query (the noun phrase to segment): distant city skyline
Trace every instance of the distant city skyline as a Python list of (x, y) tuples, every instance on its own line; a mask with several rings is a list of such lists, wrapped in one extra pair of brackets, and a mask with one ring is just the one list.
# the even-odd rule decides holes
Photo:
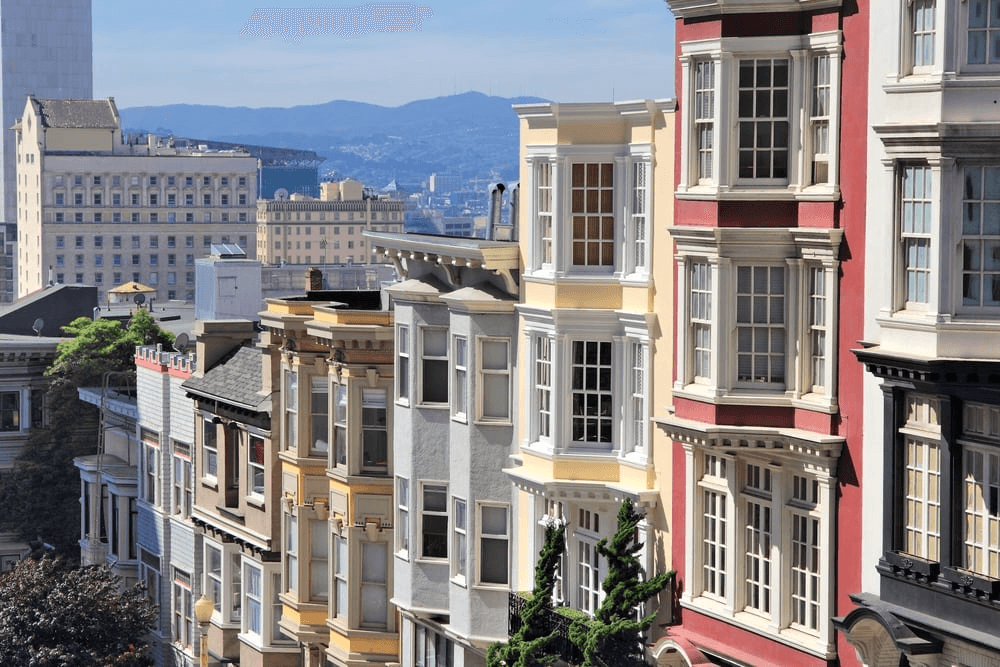
[(306, 34), (298, 40), (239, 34), (256, 8), (351, 7), (365, 2), (303, 2), (299, 0), (178, 0), (167, 5), (106, 0), (93, 4), (94, 97), (114, 96), (119, 107), (190, 103), (230, 106), (275, 107), (315, 104), (340, 99), (390, 106), (472, 90), (505, 97), (530, 95), (558, 101), (582, 102), (674, 97), (673, 57), (674, 21), (662, 0), (510, 0), (501, 6), (476, 0), (416, 0), (411, 4), (432, 9), (434, 15), (424, 19), (420, 30), (364, 33), (346, 37), (335, 34)]

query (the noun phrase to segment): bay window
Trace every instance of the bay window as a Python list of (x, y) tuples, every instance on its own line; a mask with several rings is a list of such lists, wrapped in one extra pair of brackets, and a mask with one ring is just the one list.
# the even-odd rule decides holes
[(448, 336), (446, 327), (420, 327), (421, 353), (420, 376), (420, 403), (426, 405), (439, 405), (448, 403)]
[[(932, 193), (931, 169), (926, 165), (901, 165), (900, 170), (899, 227), (899, 250), (902, 254), (904, 302), (906, 307), (925, 307), (929, 300), (929, 286), (931, 270)], [(966, 218), (972, 214), (967, 210)]]
[(397, 552), (404, 557), (408, 555), (409, 547), (409, 480), (403, 477), (396, 477), (396, 501), (397, 505), (396, 516), (396, 525), (394, 531)]
[(577, 340), (572, 342), (571, 373), (571, 398), (572, 406), (571, 419), (572, 439), (574, 443), (612, 444), (613, 411), (611, 341), (589, 341)]
[(285, 514), (284, 546), (285, 550), (284, 558), (285, 570), (285, 590), (290, 593), (299, 593), (299, 555), (298, 532), (298, 517), (293, 514)]
[(361, 455), (361, 469), (363, 473), (383, 475), (388, 472), (389, 442), (388, 437), (387, 404), (386, 391), (382, 389), (370, 389), (364, 388), (362, 392)]
[[(828, 619), (834, 604), (832, 576), (835, 561), (833, 508), (836, 501), (836, 466), (843, 443), (808, 432), (767, 429), (758, 442), (748, 444), (739, 433), (708, 432), (709, 426), (680, 419), (669, 419), (663, 422), (670, 437), (683, 439), (689, 488), (687, 505), (686, 578), (681, 604), (759, 633), (771, 634), (814, 653), (831, 654), (835, 639)], [(808, 461), (787, 451), (809, 451)]]
[(172, 638), (174, 643), (185, 648), (190, 648), (194, 639), (194, 620), (192, 591), (190, 574), (175, 568), (174, 570), (172, 604)]
[(328, 420), (329, 412), (329, 384), (326, 376), (311, 378), (311, 449), (310, 454), (326, 457), (329, 447), (329, 424)]
[(211, 418), (203, 418), (202, 423), (202, 477), (213, 482), (217, 480), (218, 470), (218, 442), (217, 427)]
[(284, 450), (297, 449), (298, 445), (297, 435), (298, 431), (298, 372), (291, 370), (285, 370), (284, 392), (285, 412), (285, 433)]
[(361, 541), (360, 612), (360, 625), (365, 628), (382, 629), (387, 628), (388, 618), (388, 545), (384, 542), (369, 542)]
[(552, 339), (546, 336), (535, 336), (534, 341), (534, 408), (539, 417), (536, 422), (535, 435), (538, 440), (550, 440), (552, 433), (552, 388), (553, 384), (552, 367), (552, 353), (553, 343)]
[[(935, 57), (936, 27), (936, 0), (911, 0), (909, 4), (908, 15), (910, 38), (908, 46), (911, 71), (916, 74), (927, 71), (934, 65)], [(969, 49), (970, 53), (969, 63), (977, 61), (973, 56), (974, 47), (970, 39)], [(978, 25), (979, 21), (973, 19), (974, 10), (970, 15), (970, 28), (973, 21)]]
[(680, 59), (685, 102), (681, 111), (686, 128), (680, 138), (682, 167), (678, 195), (682, 199), (744, 198), (743, 192), (766, 190), (774, 197), (837, 198), (837, 180), (841, 38), (839, 30), (798, 36), (745, 38), (727, 37), (683, 43)]
[(619, 278), (633, 275), (645, 280), (649, 265), (652, 165), (649, 144), (623, 144), (619, 145), (548, 146), (530, 150), (533, 236), (527, 271), (546, 278), (561, 274)]
[(466, 501), (460, 498), (453, 498), (452, 547), (452, 576), (464, 584), (467, 574), (467, 551), (468, 547), (467, 536), (467, 521), (466, 512), (467, 508)]
[(965, 167), (963, 175), (963, 213), (961, 242), (962, 262), (962, 306), (972, 308), (995, 308), (1000, 306), (1000, 167), (995, 166), (981, 167)]
[(265, 440), (260, 436), (249, 432), (248, 437), (248, 484), (249, 482), (248, 494), (259, 499), (263, 499), (265, 488)]
[(192, 489), (190, 448), (187, 444), (173, 441), (173, 512), (184, 518), (189, 517), (191, 512), (193, 497)]
[(327, 522), (315, 520), (309, 522), (309, 599), (318, 602), (326, 602), (328, 598), (329, 547), (328, 542), (329, 531)]
[[(967, 62), (971, 65), (995, 64), (1000, 62), (1000, 9), (995, 0), (967, 0), (968, 23), (967, 40)], [(933, 11), (933, 2), (929, 9)]]
[(144, 429), (141, 433), (143, 458), (142, 477), (142, 497), (144, 501), (152, 505), (159, 505), (159, 459), (160, 451), (158, 434)]
[(348, 623), (348, 576), (349, 566), (347, 538), (336, 533), (333, 535), (334, 557), (333, 584), (334, 588), (334, 599), (331, 607), (333, 616), (339, 619), (343, 623)]
[(505, 586), (509, 584), (510, 538), (510, 509), (507, 504), (478, 503), (479, 552), (477, 559), (479, 563), (479, 583), (486, 585), (498, 585)]
[(263, 638), (263, 591), (262, 572), (260, 568), (249, 563), (244, 563), (244, 602), (243, 606), (245, 610), (243, 631), (248, 634), (255, 635), (259, 638)]
[(333, 467), (338, 465), (347, 466), (348, 434), (347, 426), (348, 404), (348, 386), (344, 384), (334, 384), (334, 456)]
[(397, 382), (396, 399), (401, 403), (408, 404), (409, 400), (409, 368), (410, 370), (409, 326), (400, 324), (397, 328), (396, 353), (396, 368)]
[(454, 356), (452, 400), (452, 416), (456, 419), (464, 422), (467, 418), (468, 364), (467, 338), (463, 336), (453, 336), (453, 352)]
[(427, 559), (443, 559), (448, 557), (448, 525), (447, 486), (442, 484), (423, 484), (421, 488), (421, 557)]
[[(678, 352), (680, 356), (674, 392), (722, 403), (769, 401), (830, 409), (835, 406), (836, 328), (828, 326), (835, 318), (840, 230), (772, 228), (768, 229), (730, 228), (708, 232), (691, 228), (671, 228), (682, 259), (682, 270), (678, 272), (679, 306)], [(735, 335), (734, 345), (729, 343), (729, 332)]]

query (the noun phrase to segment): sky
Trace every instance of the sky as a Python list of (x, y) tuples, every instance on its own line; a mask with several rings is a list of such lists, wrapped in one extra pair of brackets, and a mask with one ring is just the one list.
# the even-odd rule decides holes
[(473, 90), (504, 97), (533, 96), (564, 102), (591, 102), (673, 97), (674, 22), (663, 0), (416, 0), (411, 4), (430, 8), (434, 15), (424, 19), (420, 30), (343, 35), (333, 33), (304, 35), (298, 40), (239, 33), (257, 8), (357, 7), (362, 1), (284, 0), (170, 0), (160, 3), (125, 0), (93, 1), (94, 95), (99, 98), (114, 96), (119, 108), (180, 103), (259, 107), (283, 107), (347, 100), (390, 106)]

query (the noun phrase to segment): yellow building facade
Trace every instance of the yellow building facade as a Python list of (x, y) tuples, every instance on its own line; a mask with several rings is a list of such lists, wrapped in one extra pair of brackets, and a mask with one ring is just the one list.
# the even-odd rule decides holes
[[(614, 534), (617, 509), (625, 497), (647, 514), (638, 536), (646, 544), (641, 555), (647, 573), (670, 570), (670, 444), (649, 422), (669, 406), (673, 351), (673, 243), (665, 231), (671, 223), (673, 203), (674, 131), (673, 99), (599, 104), (536, 104), (515, 106), (521, 125), (519, 242), (523, 268), (519, 326), (518, 384), (521, 388), (516, 454), (506, 471), (516, 488), (516, 590), (530, 590), (547, 516), (567, 522), (567, 549), (554, 595), (558, 603), (592, 614), (602, 601), (606, 564), (596, 551), (597, 541)], [(669, 620), (672, 605), (669, 591), (649, 603), (660, 608), (658, 624)]]
[(310, 666), (387, 664), (398, 660), (396, 613), (388, 602), (392, 589), (392, 414), (389, 408), (393, 377), (393, 313), (382, 308), (379, 292), (308, 292), (302, 297), (268, 300), (262, 319), (264, 343), (280, 376), (280, 399), (274, 401), (274, 418), (281, 428), (282, 567), (281, 628), (303, 646), (303, 663)]

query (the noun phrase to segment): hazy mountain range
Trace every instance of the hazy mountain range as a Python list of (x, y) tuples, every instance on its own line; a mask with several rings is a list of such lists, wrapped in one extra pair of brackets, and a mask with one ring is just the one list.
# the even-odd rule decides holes
[(340, 100), (322, 104), (277, 108), (230, 107), (186, 104), (125, 108), (120, 110), (123, 127), (132, 132), (147, 131), (165, 135), (314, 150), (327, 160), (320, 168), (321, 175), (334, 171), (341, 176), (350, 176), (379, 187), (394, 178), (402, 184), (418, 184), (434, 172), (486, 178), (492, 173), (507, 181), (517, 179), (518, 120), (510, 105), (545, 101), (534, 97), (503, 98), (472, 92), (416, 101), (395, 108)]

